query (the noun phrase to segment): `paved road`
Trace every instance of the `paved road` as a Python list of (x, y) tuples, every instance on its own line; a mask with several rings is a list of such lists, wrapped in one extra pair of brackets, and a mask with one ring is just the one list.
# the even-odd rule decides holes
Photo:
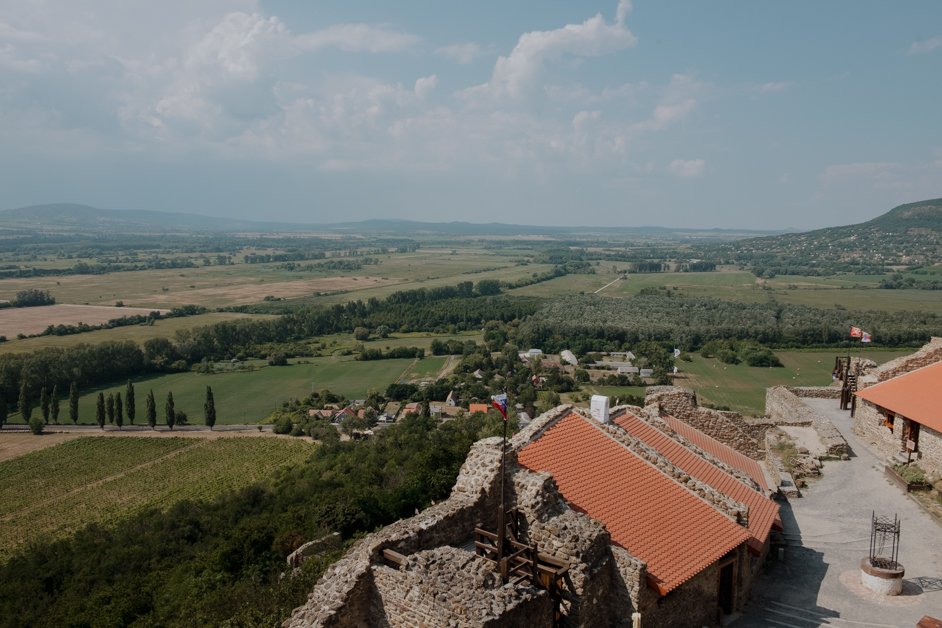
[[(753, 588), (752, 599), (740, 619), (732, 624), (735, 628), (836, 626), (850, 628), (878, 628), (913, 627), (924, 614), (942, 616), (942, 527), (927, 513), (883, 477), (883, 464), (853, 433), (849, 413), (839, 411), (835, 400), (805, 400), (809, 405), (827, 414), (845, 437), (853, 451), (851, 461), (826, 463), (821, 477), (804, 490), (804, 495), (783, 506), (782, 515), (788, 545), (783, 562), (771, 557)], [(880, 515), (898, 514), (901, 520), (900, 562), (905, 566), (904, 596), (884, 598), (871, 593), (859, 584), (858, 565), (861, 558), (868, 555), (871, 513), (874, 509)]]

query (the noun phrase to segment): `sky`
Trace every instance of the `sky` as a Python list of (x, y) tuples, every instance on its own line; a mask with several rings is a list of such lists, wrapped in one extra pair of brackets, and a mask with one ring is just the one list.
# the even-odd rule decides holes
[(868, 220), (899, 204), (942, 196), (942, 2), (849, 0), (780, 2), (676, 0), (567, 1), (319, 0), (0, 0), (0, 209), (67, 201), (112, 209), (149, 209), (272, 221), (327, 223), (374, 218), (557, 225), (778, 229), (806, 229)]

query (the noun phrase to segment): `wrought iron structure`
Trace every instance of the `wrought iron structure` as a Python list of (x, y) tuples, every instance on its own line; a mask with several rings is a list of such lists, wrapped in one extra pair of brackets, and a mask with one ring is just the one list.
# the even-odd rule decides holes
[(872, 566), (884, 569), (894, 570), (899, 568), (898, 558), (900, 531), (900, 522), (896, 513), (892, 519), (887, 516), (878, 516), (872, 510), (872, 517), (869, 560)]

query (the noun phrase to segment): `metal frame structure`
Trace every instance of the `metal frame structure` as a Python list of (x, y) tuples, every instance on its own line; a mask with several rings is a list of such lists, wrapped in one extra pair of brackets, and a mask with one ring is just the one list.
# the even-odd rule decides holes
[(901, 523), (895, 513), (892, 520), (887, 516), (878, 516), (872, 511), (870, 547), (869, 559), (872, 566), (884, 569), (894, 570), (899, 568), (898, 557)]

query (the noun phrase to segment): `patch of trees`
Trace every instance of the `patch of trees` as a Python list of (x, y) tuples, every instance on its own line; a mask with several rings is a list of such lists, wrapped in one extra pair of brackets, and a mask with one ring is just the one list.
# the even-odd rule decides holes
[(358, 353), (355, 359), (361, 361), (368, 361), (388, 359), (411, 358), (423, 358), (425, 355), (425, 349), (418, 347), (393, 347), (385, 351), (375, 348), (365, 348)]
[(885, 346), (911, 346), (923, 344), (932, 336), (942, 334), (942, 314), (910, 312), (851, 311), (774, 303), (742, 303), (717, 299), (670, 296), (663, 294), (640, 294), (630, 299), (611, 299), (590, 295), (565, 297), (549, 303), (519, 327), (517, 342), (522, 345), (539, 347), (549, 354), (568, 348), (581, 355), (589, 352), (631, 349), (644, 340), (664, 341), (686, 350), (695, 350), (714, 339), (752, 340), (762, 345), (775, 347), (849, 346), (848, 330), (851, 325), (862, 326), (872, 331), (875, 342)]
[(895, 273), (889, 277), (882, 279), (879, 284), (880, 289), (911, 289), (934, 290), (942, 290), (942, 279), (924, 280), (919, 280), (915, 277), (911, 275), (905, 276), (901, 273)]
[(28, 307), (52, 305), (56, 303), (55, 299), (48, 290), (36, 289), (26, 289), (17, 292), (12, 304), (15, 307)]
[(726, 339), (709, 340), (699, 351), (703, 357), (712, 358), (714, 357), (727, 364), (738, 364), (742, 362), (754, 367), (782, 367), (781, 362), (770, 349), (751, 341), (742, 341)]
[(152, 325), (156, 320), (201, 314), (209, 311), (205, 307), (194, 305), (187, 305), (172, 309), (169, 313), (162, 313), (156, 310), (145, 314), (125, 316), (109, 320), (104, 323), (96, 325), (89, 325), (81, 322), (74, 325), (57, 324), (49, 326), (37, 336), (53, 335), (58, 336), (71, 335), (90, 331), (134, 325)]

